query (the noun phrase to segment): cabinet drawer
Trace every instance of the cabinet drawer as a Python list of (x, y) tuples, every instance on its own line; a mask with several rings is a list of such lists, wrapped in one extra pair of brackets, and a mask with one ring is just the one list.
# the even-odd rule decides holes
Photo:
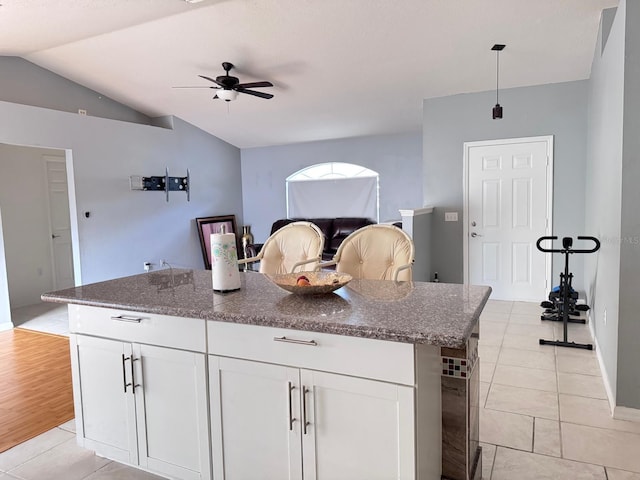
[(206, 352), (206, 320), (127, 311), (123, 310), (69, 304), (69, 322), (70, 332), (122, 340), (129, 342), (142, 343), (200, 352)]
[(409, 385), (414, 385), (414, 349), (412, 344), (385, 341), (296, 330), (220, 322), (208, 321), (208, 346), (210, 354), (239, 358), (349, 375)]

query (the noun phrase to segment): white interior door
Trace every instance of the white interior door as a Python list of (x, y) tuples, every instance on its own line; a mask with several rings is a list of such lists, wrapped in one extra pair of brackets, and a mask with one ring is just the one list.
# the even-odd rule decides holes
[(48, 192), (51, 238), (52, 265), (54, 284), (55, 289), (69, 288), (74, 286), (74, 275), (71, 232), (66, 166), (64, 157), (45, 156), (46, 175)]
[(550, 257), (537, 250), (536, 242), (539, 237), (551, 234), (552, 136), (485, 142), (465, 143), (466, 192), (465, 213), (465, 279), (467, 283), (492, 286), (492, 299), (507, 300), (540, 301), (546, 297), (546, 283), (550, 275)]

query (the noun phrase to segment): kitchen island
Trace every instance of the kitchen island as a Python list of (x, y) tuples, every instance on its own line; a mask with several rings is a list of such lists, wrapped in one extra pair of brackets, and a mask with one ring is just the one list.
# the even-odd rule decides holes
[(148, 273), (45, 294), (42, 300), (69, 304), (70, 339), (78, 442), (98, 454), (172, 478), (187, 479), (390, 479), (467, 480), (481, 478), (481, 450), (478, 444), (478, 319), (491, 290), (487, 287), (411, 282), (354, 280), (333, 294), (315, 297), (299, 296), (285, 292), (260, 273), (241, 273), (241, 290), (228, 293), (212, 292), (211, 272), (173, 269)]

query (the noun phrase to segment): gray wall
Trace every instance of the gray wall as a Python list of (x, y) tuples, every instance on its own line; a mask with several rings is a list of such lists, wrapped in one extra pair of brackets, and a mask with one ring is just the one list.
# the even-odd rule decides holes
[(0, 209), (2, 213), (3, 233), (11, 308), (16, 308), (40, 302), (41, 292), (53, 289), (52, 258), (50, 244), (49, 212), (48, 205), (44, 155), (55, 156), (64, 160), (64, 151), (11, 146), (0, 144), (0, 177), (4, 180), (0, 189)]
[(601, 240), (601, 248), (598, 253), (585, 258), (585, 283), (590, 311), (591, 325), (595, 332), (600, 355), (604, 363), (606, 380), (615, 395), (617, 381), (619, 302), (621, 203), (623, 107), (624, 63), (624, 9), (620, 8), (610, 31), (604, 50), (601, 45), (602, 37), (601, 32), (595, 49), (589, 88), (589, 105), (586, 172), (585, 219), (586, 229)]
[[(203, 216), (235, 214), (242, 223), (242, 192), (239, 149), (176, 118), (172, 130), (63, 112), (19, 104), (0, 102), (0, 143), (63, 149), (69, 149), (73, 157), (82, 282), (88, 283), (142, 272), (143, 261), (158, 263), (162, 258), (177, 266), (204, 268), (194, 218)], [(192, 170), (191, 202), (187, 202), (186, 193), (172, 192), (169, 203), (165, 202), (164, 194), (159, 192), (129, 191), (129, 175), (163, 175), (166, 165), (173, 176), (184, 176), (188, 167)], [(87, 219), (83, 212), (91, 212)]]
[(421, 213), (412, 216), (402, 216), (402, 229), (413, 238), (415, 249), (415, 256), (412, 271), (412, 277), (414, 281), (433, 281), (433, 276), (431, 273), (431, 259), (430, 255), (431, 245), (431, 230), (432, 212), (428, 213)]
[(256, 242), (261, 243), (268, 237), (273, 221), (286, 217), (286, 202), (285, 181), (288, 176), (304, 168), (318, 163), (341, 162), (356, 164), (369, 168), (379, 173), (380, 221), (400, 220), (399, 208), (416, 208), (422, 206), (422, 189), (420, 173), (422, 168), (422, 141), (420, 133), (411, 134), (389, 135), (330, 140), (289, 145), (246, 149), (242, 149), (242, 185), (245, 222), (251, 225)]
[(640, 219), (637, 208), (640, 204), (640, 162), (638, 156), (640, 149), (640, 38), (640, 3), (636, 1), (626, 1), (626, 32), (625, 53), (623, 154), (622, 159), (622, 190), (621, 241), (620, 304), (618, 342), (618, 376), (617, 403), (622, 406), (640, 408), (640, 377), (636, 368), (640, 363), (640, 297), (637, 292), (640, 281)]
[[(500, 90), (500, 102), (504, 109), (504, 119), (496, 120), (491, 119), (491, 110), (495, 102), (495, 91), (460, 95), (425, 100), (423, 108), (424, 204), (435, 206), (432, 222), (432, 269), (439, 272), (440, 281), (459, 283), (463, 281), (463, 142), (548, 135), (554, 135), (554, 185), (553, 234), (562, 237), (588, 234), (584, 228), (584, 175), (588, 81), (573, 82)], [(583, 258), (571, 258), (571, 271), (576, 275), (575, 288), (582, 290)], [(444, 211), (459, 211), (460, 222), (444, 222)], [(563, 258), (554, 258), (553, 280), (556, 285)]]
[(640, 298), (637, 293), (640, 282), (640, 223), (638, 219), (640, 168), (637, 157), (640, 146), (640, 93), (637, 87), (640, 83), (640, 33), (637, 27), (640, 23), (640, 4), (622, 0), (617, 10), (612, 9), (606, 12), (604, 23), (605, 33), (611, 16), (616, 13), (603, 49), (601, 34), (596, 50), (592, 67), (589, 119), (589, 142), (587, 170), (587, 207), (586, 224), (599, 229), (603, 244), (598, 258), (586, 264), (592, 310), (591, 315), (607, 379), (618, 406), (640, 408), (640, 379), (637, 373), (640, 355), (637, 345), (640, 338)]
[(145, 124), (151, 124), (152, 120), (147, 116), (110, 99), (104, 95), (79, 85), (69, 80), (19, 57), (0, 56), (0, 100), (8, 102), (43, 107), (77, 114), (79, 109), (87, 110), (87, 115)]

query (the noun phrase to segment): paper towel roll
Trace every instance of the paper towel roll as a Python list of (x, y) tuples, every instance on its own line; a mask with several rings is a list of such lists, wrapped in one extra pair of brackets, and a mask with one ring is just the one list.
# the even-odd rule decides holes
[(212, 280), (213, 290), (223, 292), (236, 290), (240, 289), (241, 285), (238, 264), (235, 234), (231, 233), (210, 234)]

